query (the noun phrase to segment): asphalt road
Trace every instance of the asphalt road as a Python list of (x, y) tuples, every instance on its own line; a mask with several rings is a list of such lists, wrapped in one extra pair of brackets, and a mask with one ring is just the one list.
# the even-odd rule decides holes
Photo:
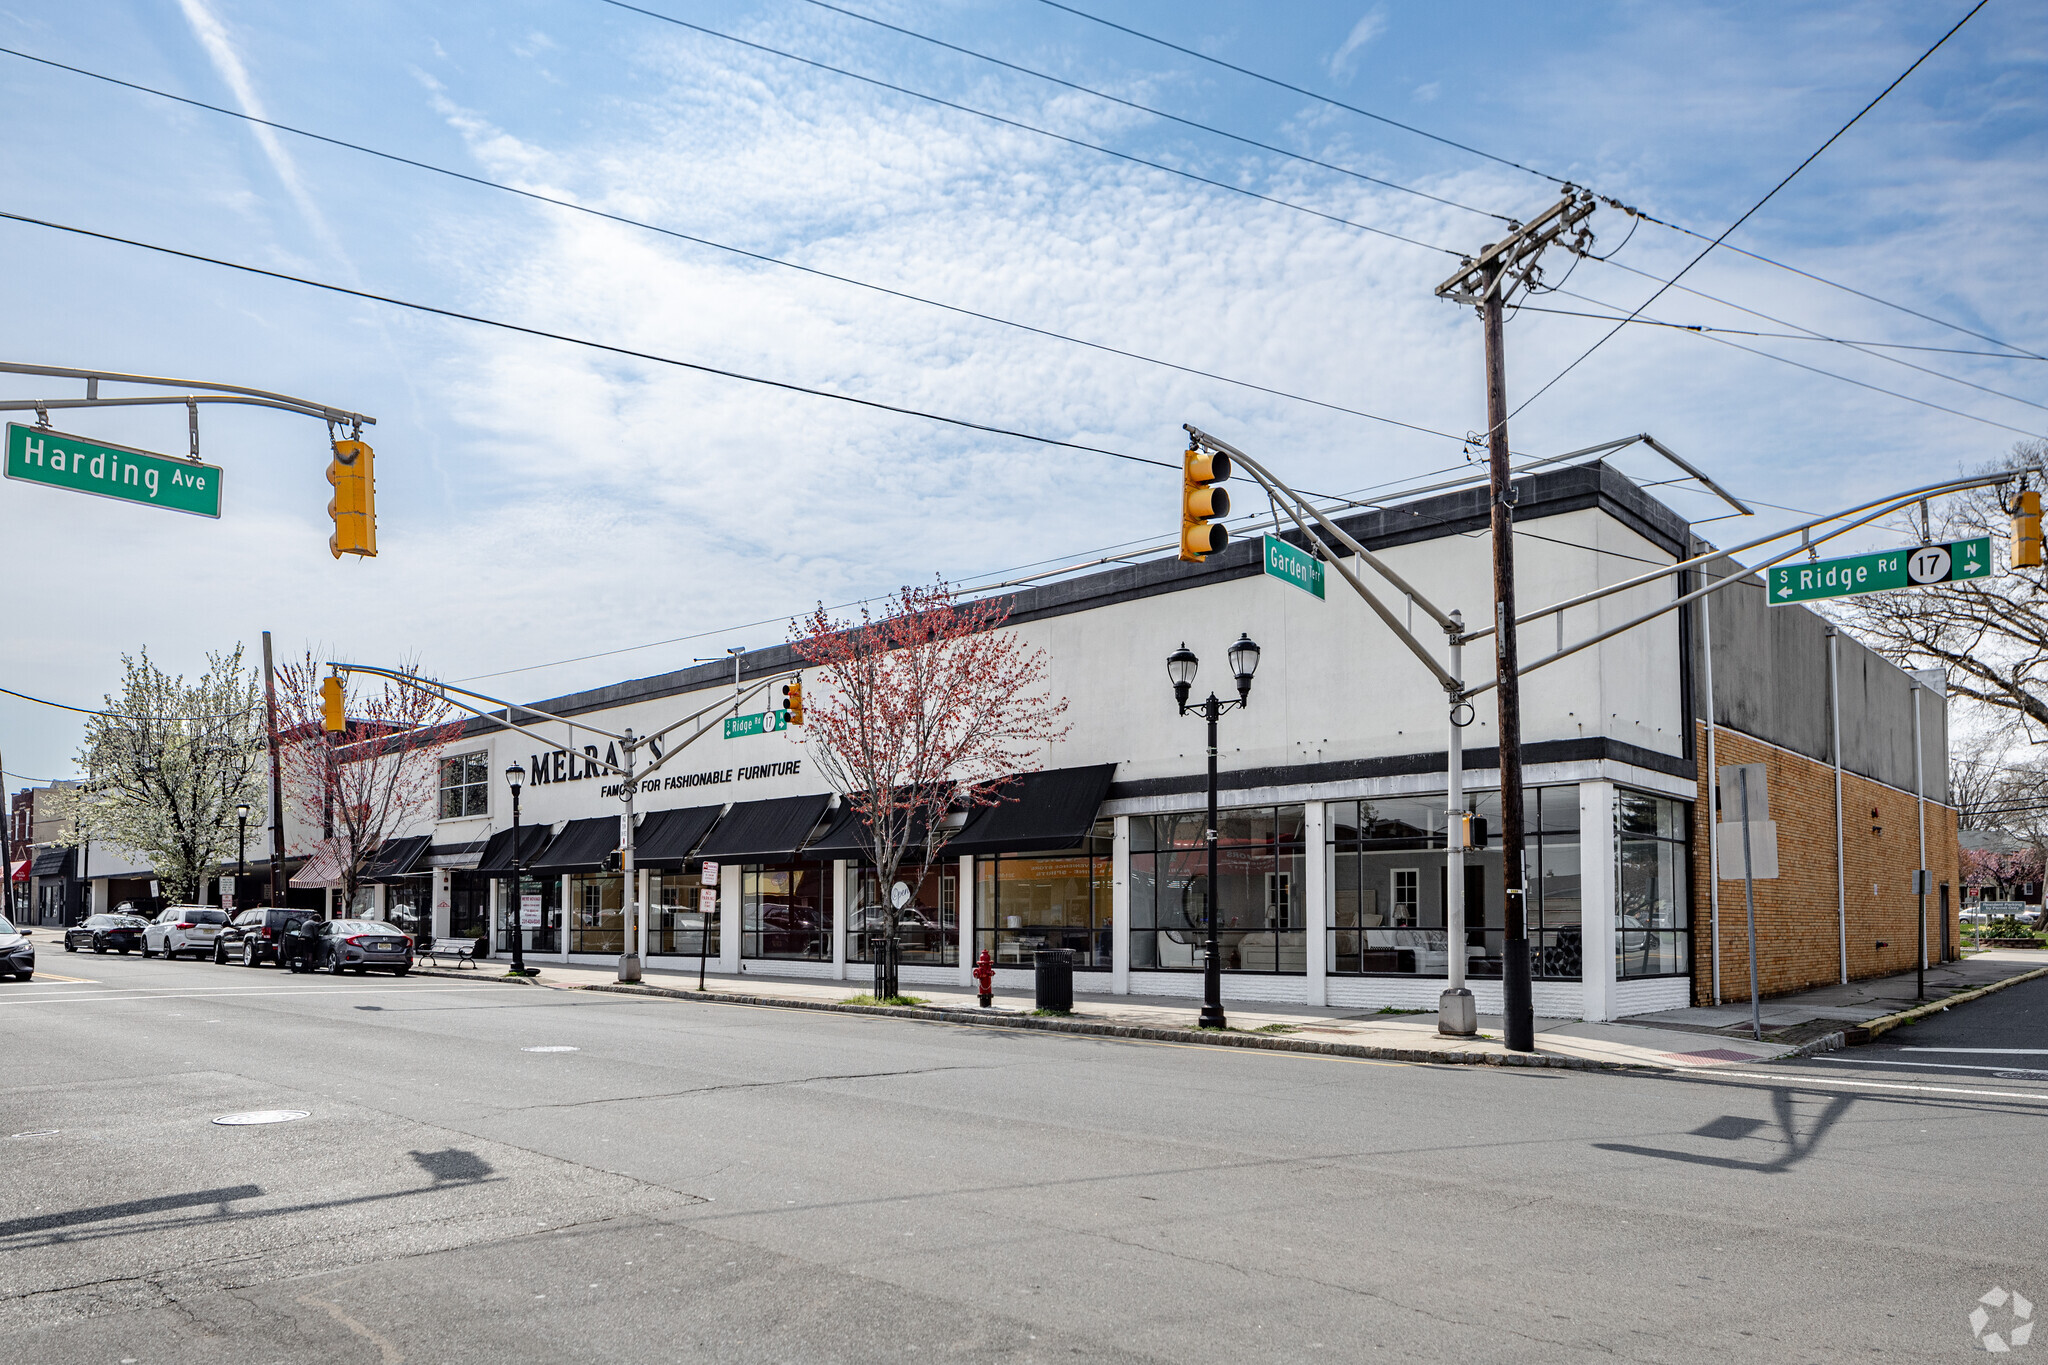
[[(2048, 981), (2019, 987), (1855, 1054), (1707, 1078), (1414, 1066), (554, 991), (473, 980), (289, 977), (271, 970), (64, 954), (46, 942), (35, 983), (0, 982), (0, 1139), (8, 1198), (0, 1213), (0, 1359), (45, 1363), (688, 1361), (1784, 1361), (1960, 1358), (1979, 1349), (1968, 1314), (1993, 1285), (2048, 1302), (2038, 1158), (2048, 1107), (2048, 1054), (1917, 1053), (1908, 1047), (2048, 1047)], [(216, 1116), (275, 1108), (307, 1111), (295, 1122), (229, 1128)], [(2007, 1299), (1983, 1330), (2011, 1331), (2016, 1308)]]

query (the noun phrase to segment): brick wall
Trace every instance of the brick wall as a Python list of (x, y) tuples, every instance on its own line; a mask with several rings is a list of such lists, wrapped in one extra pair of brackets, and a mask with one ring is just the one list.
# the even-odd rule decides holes
[[(1763, 763), (1768, 771), (1770, 816), (1778, 826), (1779, 878), (1755, 883), (1760, 991), (1767, 997), (1840, 980), (1836, 877), (1833, 768), (1724, 727), (1716, 730), (1716, 763)], [(1917, 902), (1911, 875), (1920, 862), (1915, 796), (1845, 771), (1843, 782), (1843, 839), (1849, 976), (1854, 979), (1910, 970), (1917, 961)], [(1705, 770), (1705, 725), (1696, 733), (1701, 772), (1693, 829), (1694, 999), (1703, 1004), (1713, 1000), (1709, 830), (1712, 775)], [(1950, 956), (1960, 942), (1960, 885), (1955, 811), (1927, 802), (1927, 863), (1936, 889), (1928, 897), (1928, 961), (1941, 958), (1940, 886), (1950, 887)], [(1749, 968), (1743, 886), (1739, 877), (1720, 882), (1720, 943), (1722, 1000), (1747, 1000)], [(1723, 868), (1740, 872), (1740, 847), (1723, 848)], [(1723, 819), (1737, 819), (1733, 794), (1724, 793)]]

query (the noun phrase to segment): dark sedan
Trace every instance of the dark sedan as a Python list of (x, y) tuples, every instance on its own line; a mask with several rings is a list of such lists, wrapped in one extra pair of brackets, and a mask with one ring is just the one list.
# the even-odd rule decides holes
[(324, 969), (336, 976), (349, 969), (360, 975), (371, 969), (388, 970), (399, 976), (407, 975), (413, 964), (413, 940), (401, 930), (390, 923), (358, 920), (336, 920), (319, 923), (311, 969)]
[(88, 949), (97, 953), (112, 951), (124, 954), (143, 946), (143, 931), (147, 922), (139, 917), (112, 913), (94, 915), (79, 924), (66, 928), (64, 936), (64, 948), (68, 953)]
[(20, 981), (30, 981), (35, 967), (35, 953), (33, 945), (28, 941), (28, 930), (18, 929), (4, 917), (0, 917), (0, 971), (11, 973)]

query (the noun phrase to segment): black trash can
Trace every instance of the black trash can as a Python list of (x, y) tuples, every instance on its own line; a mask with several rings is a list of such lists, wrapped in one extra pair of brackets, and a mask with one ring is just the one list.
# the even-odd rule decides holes
[(1036, 982), (1036, 1008), (1042, 1011), (1071, 1012), (1073, 1007), (1073, 955), (1071, 950), (1042, 950), (1035, 954)]

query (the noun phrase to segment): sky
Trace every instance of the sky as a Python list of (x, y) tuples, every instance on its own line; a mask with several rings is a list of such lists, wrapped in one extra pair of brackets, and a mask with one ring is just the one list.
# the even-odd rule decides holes
[[(12, 0), (0, 9), (0, 210), (640, 353), (640, 359), (1, 219), (13, 361), (244, 384), (374, 416), (379, 556), (330, 557), (326, 431), (308, 416), (219, 405), (200, 410), (201, 457), (225, 468), (219, 521), (0, 481), (0, 527), (13, 606), (0, 648), (0, 687), (82, 707), (98, 703), (139, 648), (176, 673), (271, 630), (280, 654), (419, 666), (493, 694), (531, 700), (783, 641), (792, 616), (932, 579), (982, 584), (1174, 538), (1178, 450), (1190, 421), (1255, 453), (1298, 487), (1338, 495), (1462, 471), (1485, 405), (1477, 320), (1432, 292), (1469, 253), (1554, 201), (1558, 176), (1713, 239), (1963, 16), (1968, 4), (1159, 3), (1154, 0), (644, 0), (433, 0), (314, 6), (270, 0)], [(1603, 261), (1546, 260), (1549, 293), (1507, 322), (1512, 445), (1532, 458), (1648, 431), (1759, 507), (1757, 518), (1700, 526), (1721, 545), (1991, 461), (2048, 424), (2048, 364), (1986, 341), (2048, 353), (2038, 260), (2048, 216), (2048, 10), (1994, 0), (1729, 240), (1872, 298), (1717, 250), (1645, 312), (1668, 322), (1947, 349), (1859, 351), (1833, 342), (1630, 327), (1544, 389), (1610, 326), (1568, 313), (1634, 309), (1706, 243), (1604, 206), (1590, 220)], [(80, 717), (0, 695), (0, 746), (9, 785), (74, 775)], [(181, 408), (53, 413), (57, 428), (173, 455), (187, 448)], [(1141, 457), (1125, 461), (665, 364), (673, 360)], [(465, 181), (52, 67), (52, 61), (469, 176)], [(82, 397), (78, 382), (0, 375), (0, 399)], [(1726, 508), (1676, 483), (1654, 492), (1700, 522)], [(1674, 474), (1638, 448), (1616, 464), (1646, 482)]]

